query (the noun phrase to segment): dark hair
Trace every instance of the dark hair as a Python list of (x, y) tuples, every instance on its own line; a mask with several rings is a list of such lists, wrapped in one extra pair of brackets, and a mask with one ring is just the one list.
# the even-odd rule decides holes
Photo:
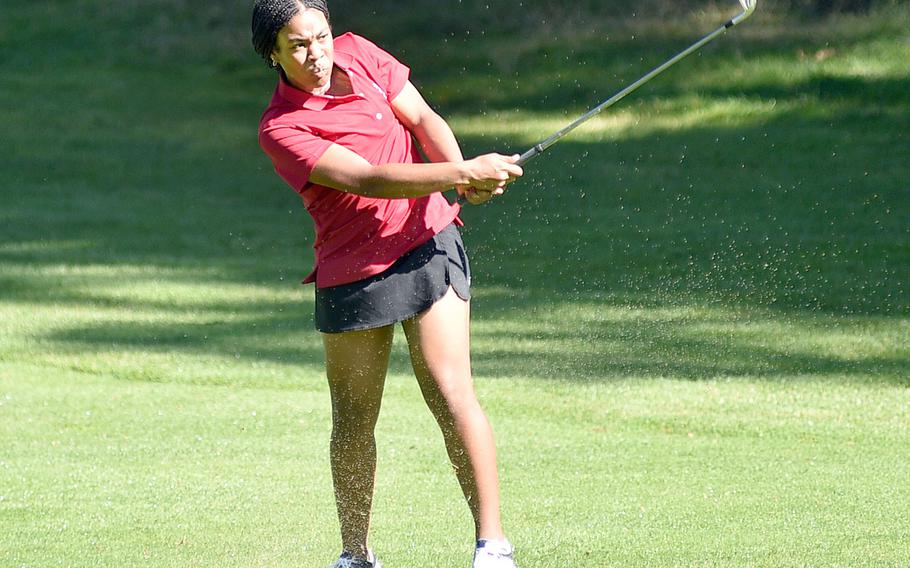
[(271, 54), (275, 47), (279, 31), (302, 9), (315, 9), (321, 11), (329, 21), (329, 12), (326, 0), (256, 0), (253, 8), (252, 23), (252, 41), (254, 49), (267, 63), (271, 67), (275, 67), (271, 58)]

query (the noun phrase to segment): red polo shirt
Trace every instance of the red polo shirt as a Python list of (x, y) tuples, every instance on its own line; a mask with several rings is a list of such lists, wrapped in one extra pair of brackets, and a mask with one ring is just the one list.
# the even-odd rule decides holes
[(259, 143), (271, 159), (277, 172), (302, 198), (306, 208), (314, 220), (316, 235), (314, 246), (316, 267), (303, 283), (316, 282), (317, 287), (329, 287), (353, 282), (382, 272), (403, 255), (425, 242), (458, 218), (459, 206), (453, 205), (440, 193), (414, 199), (369, 198), (311, 183), (309, 177), (317, 161), (333, 143), (346, 147), (375, 165), (390, 163), (418, 163), (423, 161), (410, 133), (397, 119), (390, 104), (408, 82), (409, 69), (370, 41), (348, 32), (334, 40), (334, 63), (350, 77), (354, 93), (346, 96), (315, 95), (296, 89), (281, 79), (260, 124)]

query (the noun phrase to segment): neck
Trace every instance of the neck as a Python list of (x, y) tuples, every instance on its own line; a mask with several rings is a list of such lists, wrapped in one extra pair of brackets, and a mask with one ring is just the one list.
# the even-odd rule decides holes
[(325, 87), (325, 91), (317, 94), (326, 94), (334, 96), (342, 96), (352, 94), (353, 90), (350, 80), (346, 72), (334, 65), (333, 68), (328, 85)]

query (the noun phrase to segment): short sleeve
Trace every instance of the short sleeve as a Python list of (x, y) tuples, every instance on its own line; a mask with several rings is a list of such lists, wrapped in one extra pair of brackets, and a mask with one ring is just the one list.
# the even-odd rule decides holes
[(402, 90), (409, 79), (410, 69), (390, 54), (370, 41), (360, 36), (351, 34), (355, 44), (369, 66), (368, 70), (376, 83), (382, 87), (389, 101), (393, 100)]
[(272, 126), (266, 125), (260, 132), (259, 141), (262, 148), (271, 159), (277, 173), (298, 193), (303, 191), (318, 160), (332, 144), (333, 142), (319, 137), (304, 127), (280, 126)]

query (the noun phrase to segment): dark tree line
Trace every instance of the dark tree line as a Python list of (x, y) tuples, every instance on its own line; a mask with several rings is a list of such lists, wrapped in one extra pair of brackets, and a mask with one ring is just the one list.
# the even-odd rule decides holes
[[(572, 22), (654, 15), (669, 17), (688, 14), (697, 9), (714, 5), (722, 9), (734, 10), (735, 0), (600, 0), (528, 0), (501, 2), (486, 0), (410, 0), (410, 9), (399, 13), (401, 0), (372, 0), (368, 2), (345, 2), (341, 0), (329, 0), (334, 14), (357, 29), (369, 29), (376, 18), (388, 18), (390, 13), (396, 13), (395, 20), (401, 26), (401, 33), (413, 33), (416, 28), (428, 33), (461, 35), (468, 29), (478, 33), (533, 33), (537, 26), (563, 21)], [(807, 19), (816, 19), (838, 14), (863, 14), (879, 9), (906, 3), (910, 0), (759, 0), (761, 12), (797, 14)]]
[(792, 7), (802, 11), (823, 15), (838, 13), (863, 13), (868, 12), (871, 8), (877, 4), (886, 4), (887, 2), (872, 0), (790, 0), (789, 3)]

